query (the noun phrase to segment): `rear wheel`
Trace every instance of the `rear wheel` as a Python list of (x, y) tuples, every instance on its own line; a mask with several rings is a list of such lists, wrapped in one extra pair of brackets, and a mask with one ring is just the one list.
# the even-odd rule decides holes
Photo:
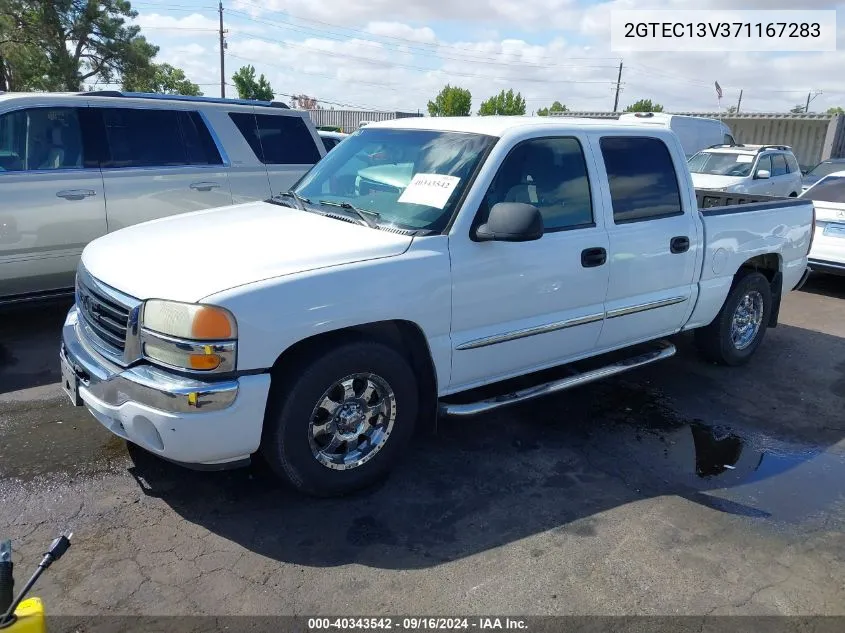
[(744, 364), (751, 358), (765, 335), (772, 308), (771, 288), (768, 279), (757, 271), (747, 271), (737, 279), (720, 312), (711, 324), (695, 331), (696, 343), (703, 356), (708, 360), (725, 365), (736, 366)]
[(412, 438), (418, 407), (418, 397), (414, 372), (405, 357), (389, 346), (377, 342), (361, 341), (348, 343), (319, 354), (296, 377), (275, 376), (262, 444), (262, 452), (272, 470), (300, 491), (318, 496), (330, 496), (344, 494), (370, 485), (388, 473)]

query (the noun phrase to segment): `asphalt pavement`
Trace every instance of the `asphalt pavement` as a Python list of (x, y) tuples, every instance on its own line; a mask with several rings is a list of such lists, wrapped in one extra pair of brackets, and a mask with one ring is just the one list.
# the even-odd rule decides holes
[(348, 498), (326, 500), (304, 498), (275, 483), (260, 464), (237, 471), (201, 473), (168, 464), (109, 435), (84, 408), (73, 408), (59, 388), (58, 339), (67, 304), (0, 313), (0, 536), (13, 538), (19, 576), (36, 565), (47, 544), (62, 530), (73, 529), (74, 545), (37, 586), (51, 614), (209, 614), (453, 615), (458, 614), (740, 614), (845, 615), (845, 279), (818, 277), (784, 301), (780, 326), (769, 331), (753, 362), (742, 368), (721, 368), (701, 362), (686, 335), (678, 336), (676, 357), (613, 379), (468, 420), (443, 420), (436, 435), (419, 437), (401, 467), (381, 485)]

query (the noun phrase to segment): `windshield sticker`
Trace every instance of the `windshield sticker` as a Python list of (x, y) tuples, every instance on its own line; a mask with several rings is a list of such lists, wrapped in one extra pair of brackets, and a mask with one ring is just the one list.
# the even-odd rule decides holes
[(754, 159), (754, 157), (750, 155), (737, 155), (736, 162), (739, 163), (752, 163)]
[(398, 202), (423, 205), (443, 209), (448, 201), (453, 191), (460, 181), (459, 177), (437, 174), (417, 173), (399, 198)]

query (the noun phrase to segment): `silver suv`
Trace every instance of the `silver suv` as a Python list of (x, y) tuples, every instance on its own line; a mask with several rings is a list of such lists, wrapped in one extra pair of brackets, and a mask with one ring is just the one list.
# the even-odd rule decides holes
[[(287, 190), (327, 152), (307, 112), (290, 109), (283, 103), (112, 92), (57, 93), (0, 93), (0, 304), (52, 297), (72, 292), (75, 272), (83, 246), (95, 238), (130, 225), (170, 215), (267, 198)], [(225, 245), (196, 245), (185, 235), (186, 248), (225, 250)], [(155, 244), (149, 244), (151, 257), (155, 256)]]

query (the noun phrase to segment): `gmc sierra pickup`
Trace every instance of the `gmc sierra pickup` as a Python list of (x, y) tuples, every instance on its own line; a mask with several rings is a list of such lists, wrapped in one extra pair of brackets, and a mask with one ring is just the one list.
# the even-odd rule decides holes
[[(777, 319), (781, 297), (804, 282), (813, 232), (814, 210), (811, 200), (767, 198), (743, 204), (719, 204), (719, 193), (695, 192), (681, 145), (671, 130), (589, 120), (519, 117), (409, 118), (369, 125), (350, 136), (308, 172), (290, 191), (272, 199), (155, 220), (100, 237), (85, 248), (77, 275), (76, 302), (64, 323), (61, 361), (65, 387), (73, 403), (85, 406), (110, 431), (164, 458), (193, 467), (222, 468), (244, 464), (256, 452), (297, 489), (315, 495), (340, 494), (369, 484), (395, 466), (419, 424), (433, 424), (440, 415), (466, 416), (557, 391), (670, 357), (676, 350), (666, 337), (691, 328), (706, 359), (731, 366), (747, 362)], [(513, 389), (508, 380), (558, 366), (573, 368), (556, 379)]]

